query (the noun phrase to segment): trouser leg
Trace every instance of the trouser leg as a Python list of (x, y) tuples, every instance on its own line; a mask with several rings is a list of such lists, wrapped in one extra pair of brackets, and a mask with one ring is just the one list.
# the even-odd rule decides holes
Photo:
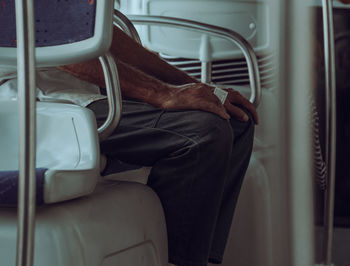
[(231, 161), (229, 165), (228, 175), (226, 179), (221, 205), (212, 244), (209, 257), (209, 262), (214, 263), (221, 263), (229, 234), (236, 205), (243, 180), (249, 163), (252, 150), (252, 140), (254, 136), (254, 128), (252, 119), (247, 123), (242, 123), (232, 119), (231, 124), (235, 136), (231, 156)]
[[(236, 199), (239, 191), (235, 186), (236, 183), (240, 188), (241, 179), (246, 167), (240, 157), (237, 163), (232, 162), (232, 158), (238, 157), (240, 152), (250, 154), (251, 143), (237, 145), (239, 135), (233, 127), (235, 125), (210, 113), (198, 111), (187, 111), (167, 112), (139, 102), (128, 101), (124, 102), (123, 115), (120, 125), (114, 134), (106, 141), (101, 144), (101, 151), (108, 156), (110, 165), (115, 158), (130, 163), (149, 166), (153, 166), (148, 182), (158, 195), (163, 205), (167, 222), (169, 245), (169, 261), (175, 264), (183, 266), (201, 266), (207, 264), (211, 247), (224, 246), (226, 241), (225, 232), (229, 230), (233, 211), (236, 200), (225, 200), (231, 196)], [(96, 107), (92, 106), (96, 114), (98, 121), (105, 116), (104, 106), (100, 103)], [(219, 229), (218, 225), (229, 228)], [(219, 247), (214, 252), (222, 252)], [(224, 216), (221, 212), (230, 212)], [(227, 178), (233, 174), (235, 178)], [(242, 170), (233, 170), (242, 167)]]

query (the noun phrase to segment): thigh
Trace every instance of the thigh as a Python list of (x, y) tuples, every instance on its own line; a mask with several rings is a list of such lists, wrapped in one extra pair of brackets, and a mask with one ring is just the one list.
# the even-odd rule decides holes
[[(116, 158), (128, 163), (146, 166), (151, 166), (161, 159), (175, 152), (180, 148), (194, 140), (191, 139), (196, 137), (201, 130), (195, 130), (190, 120), (193, 115), (187, 111), (169, 112), (163, 109), (155, 107), (146, 103), (135, 100), (123, 100), (122, 118), (117, 128), (108, 139), (104, 141), (100, 144), (101, 152), (111, 158)], [(88, 106), (95, 114), (98, 126), (101, 125), (105, 120), (108, 113), (108, 105), (106, 100), (101, 100), (91, 104)]]
[[(146, 103), (128, 99), (123, 101), (122, 117), (119, 125), (110, 137), (101, 143), (101, 152), (110, 157), (117, 157), (125, 162), (147, 166), (151, 166), (161, 159), (175, 152), (180, 148), (189, 145), (217, 140), (225, 141), (225, 139), (232, 140), (232, 130), (229, 122), (213, 114), (201, 111), (191, 110), (170, 111), (155, 107)], [(100, 125), (105, 121), (108, 111), (108, 105), (106, 100), (100, 100), (88, 106), (95, 114), (98, 125)]]

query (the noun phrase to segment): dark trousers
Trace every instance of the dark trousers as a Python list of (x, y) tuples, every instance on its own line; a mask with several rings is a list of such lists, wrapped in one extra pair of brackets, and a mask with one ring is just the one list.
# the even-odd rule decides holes
[[(117, 130), (105, 141), (101, 142), (101, 152), (108, 157), (106, 172), (113, 168), (113, 160), (120, 160), (128, 163), (152, 167), (148, 181), (148, 185), (158, 194), (163, 206), (167, 224), (169, 248), (169, 262), (182, 266), (202, 266), (207, 265), (208, 261), (212, 263), (221, 263), (230, 228), (235, 207), (245, 172), (247, 168), (251, 154), (254, 130), (254, 125), (251, 119), (247, 122), (240, 122), (234, 119), (227, 121), (211, 113), (200, 111), (172, 111), (156, 108), (148, 104), (132, 100), (123, 100), (123, 116)], [(107, 102), (103, 100), (92, 104), (88, 107), (94, 111), (99, 125), (103, 122), (107, 113)]]

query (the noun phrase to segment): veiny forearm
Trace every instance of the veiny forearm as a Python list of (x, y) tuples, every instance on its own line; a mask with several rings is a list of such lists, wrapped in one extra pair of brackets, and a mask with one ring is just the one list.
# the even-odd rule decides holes
[(169, 64), (162, 59), (156, 54), (146, 49), (137, 43), (133, 40), (126, 34), (118, 28), (114, 27), (113, 40), (110, 50), (112, 54), (115, 58), (128, 64), (145, 73), (158, 79), (162, 81), (170, 84), (179, 85), (198, 82), (196, 79), (190, 76), (184, 72), (173, 66)]
[(129, 97), (137, 99), (156, 106), (161, 107), (164, 102), (171, 96), (176, 87), (164, 82), (137, 69), (119, 60), (115, 60), (118, 68), (118, 72), (120, 79), (120, 84), (123, 95)]
[[(175, 87), (145, 73), (128, 64), (125, 63), (118, 59), (115, 59), (118, 71), (120, 85), (123, 96), (130, 97), (146, 102), (155, 106), (161, 106), (164, 101), (171, 95), (172, 91)], [(70, 73), (78, 78), (94, 84), (100, 87), (105, 87), (104, 75), (99, 61), (96, 59), (87, 62), (70, 65), (59, 67), (61, 69)]]
[[(258, 117), (254, 106), (247, 100), (233, 90), (229, 91), (229, 94), (224, 105), (219, 100), (213, 93), (213, 88), (205, 84), (199, 83), (192, 83), (184, 85), (171, 85), (157, 79), (119, 60), (115, 60), (117, 65), (122, 93), (125, 96), (134, 98), (161, 108), (172, 110), (201, 110), (214, 113), (225, 119), (230, 119), (228, 112), (239, 120), (245, 121), (249, 118), (238, 106), (242, 106), (249, 110), (252, 114), (256, 123), (258, 122)], [(104, 76), (98, 60), (93, 60), (88, 62), (61, 67), (64, 70), (69, 72), (79, 78), (95, 84), (101, 87), (105, 87)]]
[[(170, 65), (159, 57), (158, 55), (146, 49), (137, 43), (115, 26), (113, 34), (113, 40), (110, 51), (115, 60), (117, 66), (121, 88), (123, 96), (130, 97), (141, 100), (156, 106), (160, 106), (165, 97), (170, 93), (171, 89), (176, 89), (169, 84), (178, 85), (193, 83), (197, 83), (198, 81), (179, 69)], [(59, 68), (70, 73), (79, 78), (94, 84), (100, 87), (105, 87), (104, 77), (103, 72), (98, 59), (90, 61), (61, 67)]]

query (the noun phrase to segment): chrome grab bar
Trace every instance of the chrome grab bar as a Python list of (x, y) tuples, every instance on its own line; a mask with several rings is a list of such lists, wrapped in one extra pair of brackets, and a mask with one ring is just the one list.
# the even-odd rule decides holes
[(117, 10), (114, 10), (114, 18), (113, 16), (114, 25), (118, 26), (130, 37), (137, 42), (137, 43), (142, 44), (141, 40), (137, 31), (133, 24), (131, 22), (124, 14)]
[(19, 102), (20, 132), (19, 184), (18, 203), (17, 247), (16, 262), (16, 266), (29, 266), (33, 265), (34, 242), (35, 233), (36, 181), (36, 174), (35, 170), (36, 164), (36, 94), (35, 71), (35, 45), (34, 22), (34, 9), (32, 0), (15, 0), (16, 16), (17, 40), (17, 61)]
[(100, 63), (101, 63), (104, 74), (105, 81), (107, 94), (108, 104), (109, 109), (106, 121), (98, 128), (98, 132), (100, 141), (104, 140), (112, 133), (119, 123), (121, 117), (122, 107), (122, 98), (121, 94), (119, 81), (117, 67), (114, 60), (112, 55), (108, 52), (99, 58)]
[(322, 0), (323, 19), (324, 41), (325, 67), (326, 95), (326, 132), (325, 159), (326, 161), (328, 178), (325, 193), (324, 221), (323, 258), (325, 265), (332, 265), (332, 249), (334, 228), (333, 230), (334, 216), (335, 178), (336, 172), (336, 83), (335, 60), (334, 28), (332, 4), (332, 0)]
[(190, 29), (197, 32), (205, 33), (209, 34), (226, 39), (232, 42), (238, 46), (242, 51), (247, 62), (248, 68), (251, 92), (250, 100), (256, 107), (259, 105), (261, 98), (261, 88), (259, 71), (257, 58), (251, 45), (239, 34), (229, 29), (189, 20), (177, 18), (161, 16), (141, 15), (128, 15), (127, 18), (135, 24), (156, 24), (165, 26), (169, 26), (186, 29)]

